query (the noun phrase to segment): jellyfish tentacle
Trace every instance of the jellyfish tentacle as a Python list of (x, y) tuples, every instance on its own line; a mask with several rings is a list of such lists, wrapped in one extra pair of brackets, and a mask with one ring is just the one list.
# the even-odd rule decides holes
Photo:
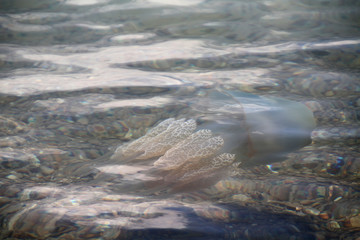
[(224, 139), (220, 136), (213, 136), (212, 130), (206, 129), (202, 129), (195, 132), (196, 127), (196, 121), (192, 119), (187, 120), (183, 119), (176, 120), (174, 119), (167, 119), (160, 123), (152, 129), (144, 136), (128, 144), (118, 147), (111, 158), (122, 160), (126, 158), (129, 160), (144, 160), (159, 157), (152, 165), (148, 173), (154, 175), (160, 176), (163, 180), (155, 182), (154, 185), (160, 185), (166, 188), (170, 187), (173, 191), (184, 190), (188, 190), (197, 186), (209, 186), (219, 180), (231, 170), (228, 170), (234, 167), (235, 154), (226, 153), (218, 154), (224, 143)]
[(144, 160), (163, 155), (166, 151), (187, 137), (195, 131), (196, 127), (196, 122), (192, 119), (185, 121), (185, 119), (181, 119), (177, 120), (170, 118), (160, 123), (155, 127), (148, 132), (147, 134), (140, 138), (127, 144), (122, 145), (117, 148), (111, 158), (111, 159), (116, 160)]

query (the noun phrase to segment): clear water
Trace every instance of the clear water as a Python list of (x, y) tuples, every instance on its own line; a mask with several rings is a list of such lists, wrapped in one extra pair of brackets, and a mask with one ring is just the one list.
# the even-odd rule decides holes
[[(360, 113), (360, 2), (356, 0), (277, 0), (271, 1), (167, 0), (0, 0), (0, 203), (1, 239), (355, 239), (360, 237), (360, 187), (359, 119)], [(197, 129), (210, 129), (214, 135), (224, 138), (223, 152), (235, 152), (238, 165), (197, 175), (186, 168), (178, 168), (165, 177), (152, 161), (158, 157), (137, 161), (112, 157), (116, 148), (137, 140), (159, 123), (168, 118), (196, 120)], [(180, 176), (193, 176), (187, 183)]]

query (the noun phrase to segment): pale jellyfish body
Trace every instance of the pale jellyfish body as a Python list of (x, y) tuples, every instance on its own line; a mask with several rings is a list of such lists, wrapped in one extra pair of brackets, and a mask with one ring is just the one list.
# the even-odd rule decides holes
[(151, 159), (155, 159), (150, 167), (149, 174), (159, 174), (162, 179), (159, 184), (165, 186), (171, 186), (176, 189), (187, 189), (196, 185), (210, 185), (215, 182), (234, 173), (234, 169), (262, 164), (269, 164), (276, 161), (282, 161), (284, 154), (307, 145), (310, 141), (310, 135), (315, 123), (311, 111), (303, 104), (281, 99), (264, 98), (252, 95), (229, 92), (212, 91), (199, 102), (195, 102), (190, 104), (195, 115), (199, 116), (196, 122), (193, 118), (188, 120), (182, 119), (176, 120), (172, 118), (164, 120), (152, 129), (144, 136), (127, 144), (119, 146), (116, 150), (111, 159), (121, 162), (127, 162)]

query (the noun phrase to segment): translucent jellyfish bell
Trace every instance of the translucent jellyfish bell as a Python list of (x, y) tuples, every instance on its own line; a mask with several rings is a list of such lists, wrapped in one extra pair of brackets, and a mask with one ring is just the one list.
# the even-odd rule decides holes
[(297, 102), (279, 98), (269, 97), (264, 97), (242, 92), (232, 91), (211, 91), (203, 100), (192, 105), (194, 112), (201, 113), (200, 118), (201, 122), (199, 128), (210, 129), (213, 133), (221, 136), (224, 140), (224, 145), (221, 151), (225, 152), (236, 153), (238, 159), (240, 159), (242, 167), (271, 163), (284, 160), (285, 154), (308, 145), (311, 141), (311, 133), (315, 126), (315, 121), (312, 112), (304, 104)]

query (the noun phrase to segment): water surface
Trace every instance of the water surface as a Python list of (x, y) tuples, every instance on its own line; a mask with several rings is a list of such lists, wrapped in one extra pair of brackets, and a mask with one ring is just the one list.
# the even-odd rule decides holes
[[(1, 239), (352, 239), (359, 238), (360, 218), (359, 180), (360, 168), (359, 139), (360, 93), (360, 2), (355, 0), (310, 1), (280, 0), (272, 1), (168, 0), (1, 0), (0, 5), (0, 201)], [(125, 163), (111, 158), (116, 148), (142, 137), (146, 132), (167, 118), (196, 120), (197, 129), (211, 129), (214, 135), (223, 137), (226, 150), (236, 150), (236, 163), (243, 162), (215, 176), (194, 177), (188, 185), (163, 184), (162, 175), (154, 170), (151, 161)], [(312, 116), (305, 116), (308, 109)]]

